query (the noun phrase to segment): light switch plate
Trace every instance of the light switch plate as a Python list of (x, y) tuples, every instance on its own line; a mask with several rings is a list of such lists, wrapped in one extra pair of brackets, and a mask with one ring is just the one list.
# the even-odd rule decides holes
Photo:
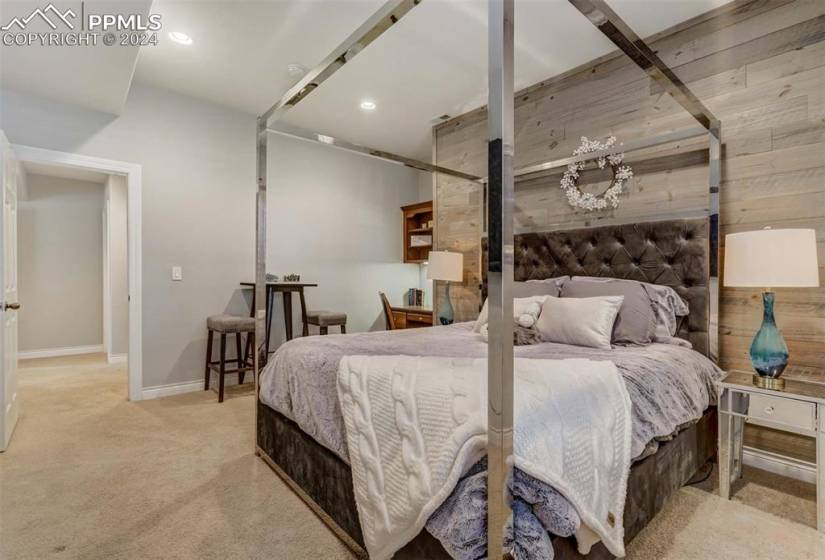
[(173, 281), (182, 281), (183, 279), (182, 271), (182, 267), (178, 266), (173, 266), (171, 276)]

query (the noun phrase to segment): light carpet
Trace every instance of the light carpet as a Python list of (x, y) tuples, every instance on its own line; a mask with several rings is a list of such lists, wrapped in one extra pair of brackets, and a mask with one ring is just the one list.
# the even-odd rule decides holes
[[(101, 355), (22, 361), (19, 376), (22, 415), (8, 452), (0, 454), (0, 556), (3, 560), (54, 559), (114, 560), (129, 559), (350, 559), (349, 551), (253, 452), (253, 397), (250, 386), (229, 388), (225, 402), (219, 405), (213, 392), (199, 392), (137, 403), (126, 402), (127, 386), (124, 366), (108, 366)], [(811, 528), (815, 518), (813, 486), (748, 469), (733, 501), (723, 501), (714, 494), (715, 471), (706, 484), (682, 489), (645, 531), (627, 547), (629, 560), (773, 559), (782, 558), (825, 560), (825, 537)]]
[(203, 391), (137, 403), (128, 403), (126, 374), (123, 366), (108, 366), (100, 356), (22, 361), (19, 380), (22, 415), (8, 451), (0, 455), (0, 556), (3, 560), (84, 559), (92, 560), (149, 559), (350, 559), (348, 550), (254, 452), (253, 401), (251, 385), (229, 388), (225, 402), (218, 405), (216, 393)]

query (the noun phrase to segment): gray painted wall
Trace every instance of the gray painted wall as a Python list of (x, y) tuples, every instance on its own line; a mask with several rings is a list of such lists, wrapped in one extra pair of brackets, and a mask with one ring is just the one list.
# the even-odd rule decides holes
[[(4, 89), (0, 98), (0, 125), (12, 144), (20, 144), (136, 163), (142, 165), (143, 321), (143, 387), (151, 387), (195, 380), (202, 375), (205, 346), (205, 319), (208, 314), (224, 312), (244, 312), (245, 306), (237, 288), (239, 279), (252, 276), (254, 247), (254, 117), (163, 90), (135, 85), (120, 116), (91, 111)], [(173, 264), (183, 267), (184, 282), (171, 282), (170, 271)]]
[(18, 277), (20, 309), (19, 314), (19, 351), (28, 351), (102, 344), (102, 271), (103, 245), (102, 214), (104, 199), (103, 184), (31, 174), (27, 176), (27, 198), (19, 202), (18, 215)]
[(108, 222), (107, 226), (108, 246), (108, 267), (110, 287), (110, 356), (124, 355), (128, 353), (128, 240), (127, 185), (125, 176), (111, 175), (107, 182), (105, 194), (108, 205)]
[[(205, 346), (205, 316), (219, 312), (248, 313), (248, 302), (237, 283), (254, 277), (255, 117), (210, 103), (146, 86), (134, 85), (122, 114), (118, 117), (65, 105), (8, 90), (0, 94), (0, 126), (14, 143), (132, 162), (143, 165), (143, 386), (150, 387), (196, 380), (202, 375)], [(275, 259), (269, 269), (277, 273), (294, 271), (319, 281), (321, 287), (308, 294), (310, 306), (342, 309), (352, 313), (352, 327), (371, 327), (370, 316), (378, 317), (378, 286), (400, 297), (401, 290), (418, 285), (416, 268), (400, 264), (400, 205), (417, 199), (418, 172), (369, 158), (332, 151), (303, 151), (299, 141), (280, 139), (295, 145), (295, 151), (273, 149), (271, 179), (289, 194), (271, 191), (270, 254)], [(171, 266), (182, 265), (184, 282), (171, 282)], [(313, 153), (313, 159), (290, 159)], [(323, 220), (332, 220), (336, 227), (326, 226)], [(275, 338), (282, 332), (279, 320)]]
[[(392, 302), (401, 303), (406, 289), (419, 287), (418, 265), (403, 263), (400, 206), (417, 201), (419, 171), (318, 144), (294, 140), (271, 134), (269, 138), (269, 164), (268, 213), (269, 217), (268, 258), (269, 271), (280, 276), (293, 272), (300, 274), (303, 280), (317, 282), (319, 287), (306, 289), (307, 305), (310, 309), (324, 309), (347, 312), (349, 331), (362, 331), (385, 328), (378, 292), (385, 291)], [(283, 324), (278, 320), (273, 337), (282, 341)], [(281, 318), (281, 302), (277, 301), (275, 316)], [(295, 325), (299, 321), (295, 304)]]

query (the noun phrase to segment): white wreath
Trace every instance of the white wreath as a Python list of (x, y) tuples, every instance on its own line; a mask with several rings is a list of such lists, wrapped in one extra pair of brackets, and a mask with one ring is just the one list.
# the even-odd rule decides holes
[[(571, 206), (589, 211), (605, 209), (609, 205), (616, 209), (619, 204), (619, 196), (622, 192), (626, 181), (634, 175), (630, 166), (621, 166), (624, 156), (623, 152), (600, 157), (597, 160), (599, 169), (603, 169), (609, 163), (613, 172), (613, 179), (608, 189), (600, 196), (582, 192), (577, 185), (580, 173), (585, 167), (585, 161), (570, 163), (561, 180), (560, 186), (564, 191)], [(581, 144), (572, 154), (576, 156), (612, 148), (616, 141), (615, 136), (611, 136), (603, 142), (596, 140), (590, 140), (586, 137), (581, 137)]]

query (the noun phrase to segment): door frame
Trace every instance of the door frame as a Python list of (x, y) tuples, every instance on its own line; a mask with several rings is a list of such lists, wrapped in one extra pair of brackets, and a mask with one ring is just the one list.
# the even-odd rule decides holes
[(127, 176), (128, 266), (129, 308), (128, 391), (129, 401), (137, 401), (142, 399), (143, 382), (142, 369), (142, 211), (142, 167), (138, 164), (28, 146), (11, 144), (17, 159), (22, 163), (39, 163), (77, 169), (91, 170), (109, 174)]

